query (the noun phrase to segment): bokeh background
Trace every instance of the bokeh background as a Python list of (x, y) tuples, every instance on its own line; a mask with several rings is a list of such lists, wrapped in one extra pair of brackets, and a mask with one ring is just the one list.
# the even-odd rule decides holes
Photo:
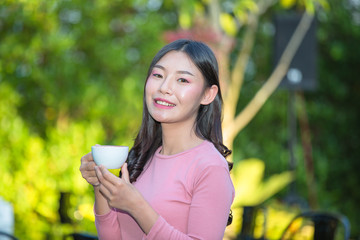
[[(283, 13), (312, 13), (316, 24), (316, 88), (311, 91), (290, 91), (281, 87), (274, 91), (247, 124), (237, 131), (232, 142), (234, 168), (233, 175), (238, 197), (233, 207), (234, 223), (227, 229), (225, 238), (233, 238), (241, 232), (243, 206), (260, 207), (253, 234), (254, 238), (279, 239), (281, 233), (296, 214), (309, 209), (343, 214), (351, 221), (351, 239), (359, 239), (360, 233), (360, 173), (360, 138), (359, 116), (360, 102), (360, 0), (298, 1), (294, 0), (264, 1), (243, 0), (233, 1), (188, 0), (184, 1), (154, 0), (1, 0), (0, 8), (0, 198), (12, 206), (14, 218), (9, 230), (19, 239), (61, 239), (68, 234), (82, 232), (96, 235), (93, 212), (93, 195), (91, 187), (82, 179), (79, 169), (81, 156), (87, 153), (94, 144), (131, 145), (141, 121), (142, 107), (142, 92), (148, 66), (155, 53), (172, 38), (191, 37), (206, 41), (213, 47), (226, 45), (227, 63), (221, 54), (219, 62), (228, 68), (230, 73), (237, 69), (236, 60), (244, 45), (247, 29), (251, 29), (253, 16), (257, 17), (257, 22), (242, 75), (243, 80), (238, 89), (239, 98), (233, 103), (234, 116), (242, 111), (266, 82), (274, 69), (274, 16)], [(295, 105), (295, 134), (292, 139), (289, 125), (289, 101)], [(218, 4), (219, 27), (210, 18), (214, 2)], [(210, 27), (220, 29), (223, 35), (207, 35)], [(295, 159), (295, 166), (289, 166), (291, 156)], [(266, 229), (262, 228), (266, 211)], [(258, 11), (265, 2), (265, 11)], [(289, 139), (294, 140), (290, 150)]]

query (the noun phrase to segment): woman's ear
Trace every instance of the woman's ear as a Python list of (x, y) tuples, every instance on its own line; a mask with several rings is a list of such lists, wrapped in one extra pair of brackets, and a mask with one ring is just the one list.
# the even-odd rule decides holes
[(212, 85), (211, 87), (206, 89), (204, 93), (203, 98), (201, 102), (202, 105), (207, 105), (211, 103), (215, 98), (218, 92), (218, 87), (216, 85)]

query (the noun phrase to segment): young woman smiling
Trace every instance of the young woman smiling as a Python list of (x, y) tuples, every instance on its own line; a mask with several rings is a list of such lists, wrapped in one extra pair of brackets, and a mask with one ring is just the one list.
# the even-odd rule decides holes
[(167, 44), (158, 52), (150, 65), (144, 90), (143, 117), (141, 126), (127, 160), (121, 170), (121, 177), (116, 177), (102, 166), (96, 166), (90, 153), (82, 157), (80, 170), (84, 178), (94, 187), (95, 197), (95, 222), (100, 239), (222, 239), (229, 215), (230, 209), (234, 196), (234, 188), (229, 173), (230, 166), (225, 159), (231, 152), (223, 143), (221, 126), (222, 100), (219, 82), (217, 61), (209, 47), (200, 42), (183, 39)]

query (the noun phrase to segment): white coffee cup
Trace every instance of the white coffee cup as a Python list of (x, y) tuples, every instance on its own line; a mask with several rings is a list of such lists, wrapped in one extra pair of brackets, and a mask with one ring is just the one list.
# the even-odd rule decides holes
[(125, 162), (127, 158), (129, 149), (128, 146), (105, 145), (104, 145), (96, 145), (91, 147), (92, 151), (93, 158), (95, 162), (98, 166), (101, 165), (105, 166), (108, 169), (119, 169)]

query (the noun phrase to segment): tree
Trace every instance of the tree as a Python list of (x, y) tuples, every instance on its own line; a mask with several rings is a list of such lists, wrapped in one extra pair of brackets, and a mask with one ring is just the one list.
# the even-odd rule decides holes
[[(271, 95), (276, 89), (285, 75), (293, 57), (301, 43), (314, 18), (314, 11), (318, 4), (318, 1), (307, 1), (303, 3), (306, 9), (304, 12), (301, 20), (275, 68), (265, 83), (258, 91), (250, 102), (238, 114), (237, 106), (246, 71), (246, 67), (251, 57), (251, 54), (254, 46), (256, 33), (258, 29), (259, 18), (271, 7), (278, 1), (270, 0), (254, 1), (250, 0), (246, 1), (228, 1), (226, 4), (231, 6), (224, 10), (224, 6), (221, 5), (218, 0), (203, 1), (203, 5), (200, 6), (197, 1), (188, 0), (182, 2), (179, 22), (182, 28), (178, 31), (169, 33), (164, 37), (168, 40), (173, 40), (177, 38), (186, 37), (194, 38), (208, 43), (214, 50), (217, 56), (220, 67), (220, 76), (222, 87), (224, 102), (224, 118), (223, 122), (224, 140), (226, 145), (232, 148), (234, 140), (238, 134), (252, 119)], [(236, 35), (239, 31), (243, 31), (242, 41), (236, 39)], [(292, 1), (285, 2), (284, 0), (282, 4), (293, 6), (296, 3)], [(232, 54), (235, 49), (239, 49), (234, 59)], [(191, 17), (193, 17), (194, 25), (190, 29), (191, 23)]]

